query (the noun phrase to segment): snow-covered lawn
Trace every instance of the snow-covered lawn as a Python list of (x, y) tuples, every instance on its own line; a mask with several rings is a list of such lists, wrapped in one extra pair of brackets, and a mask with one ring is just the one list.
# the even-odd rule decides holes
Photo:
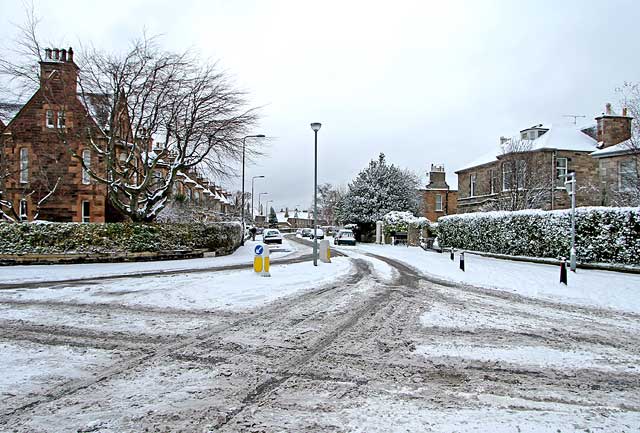
[(0, 291), (0, 300), (47, 301), (74, 303), (105, 303), (180, 309), (206, 310), (219, 309), (239, 309), (257, 307), (302, 290), (321, 286), (348, 274), (351, 269), (351, 261), (347, 258), (339, 257), (333, 259), (331, 264), (318, 263), (318, 268), (310, 262), (290, 264), (274, 264), (270, 269), (271, 277), (262, 277), (251, 270), (238, 270), (139, 277), (95, 282), (85, 285), (74, 285), (66, 287), (10, 290)]
[[(35, 265), (0, 267), (0, 284), (23, 283), (43, 281), (57, 281), (89, 278), (128, 274), (137, 275), (149, 272), (170, 271), (189, 269), (199, 269), (241, 264), (245, 263), (250, 265), (253, 260), (255, 245), (260, 242), (248, 241), (232, 254), (227, 256), (180, 260), (143, 262), (111, 263), (81, 264), (49, 265)], [(271, 245), (271, 260), (293, 255), (299, 251), (300, 245), (284, 240), (282, 245)]]
[(438, 253), (425, 251), (417, 247), (396, 246), (359, 243), (356, 247), (333, 247), (344, 252), (371, 253), (399, 260), (425, 273), (450, 281), (459, 282), (481, 287), (503, 290), (534, 298), (640, 313), (640, 275), (605, 271), (578, 269), (576, 274), (569, 272), (567, 286), (559, 283), (560, 270), (558, 266), (520, 262), (490, 258), (469, 254), (465, 254), (465, 273), (459, 269), (459, 254), (455, 255), (455, 260), (451, 261), (448, 253)]

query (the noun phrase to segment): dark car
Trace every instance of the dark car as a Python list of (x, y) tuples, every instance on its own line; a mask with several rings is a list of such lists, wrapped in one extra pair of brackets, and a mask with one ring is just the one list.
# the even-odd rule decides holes
[(355, 234), (350, 230), (344, 229), (338, 232), (334, 238), (334, 245), (351, 245), (356, 246)]
[(313, 233), (313, 230), (309, 228), (306, 228), (302, 230), (302, 237), (306, 237), (308, 238), (312, 237)]

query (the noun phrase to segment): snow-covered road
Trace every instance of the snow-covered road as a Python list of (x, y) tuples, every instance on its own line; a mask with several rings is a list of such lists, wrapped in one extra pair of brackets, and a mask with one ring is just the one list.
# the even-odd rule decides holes
[[(361, 246), (341, 249), (351, 256), (317, 268), (307, 263), (274, 266), (270, 281), (242, 270), (125, 278), (92, 283), (0, 291), (0, 346), (4, 376), (0, 382), (0, 431), (138, 432), (143, 431), (247, 431), (459, 432), (636, 431), (640, 430), (640, 316), (628, 310), (555, 295), (552, 289), (542, 294), (455, 284), (451, 280), (434, 283), (433, 261), (407, 249), (371, 249)], [(308, 246), (295, 243), (297, 254), (307, 254)]]

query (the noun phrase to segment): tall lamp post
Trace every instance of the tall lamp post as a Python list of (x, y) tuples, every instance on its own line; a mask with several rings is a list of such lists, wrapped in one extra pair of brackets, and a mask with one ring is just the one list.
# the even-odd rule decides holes
[(253, 176), (252, 179), (251, 199), (251, 218), (253, 223), (255, 224), (254, 215), (254, 183), (255, 179), (260, 178), (264, 178), (265, 176), (263, 175), (259, 175), (261, 176)]
[(258, 134), (256, 135), (250, 135), (243, 137), (242, 142), (242, 203), (241, 219), (242, 223), (242, 236), (241, 245), (244, 246), (245, 230), (245, 221), (244, 217), (245, 213), (245, 154), (246, 138), (263, 138), (266, 136), (262, 134)]
[(317, 232), (317, 134), (321, 127), (321, 123), (315, 122), (311, 124), (311, 128), (314, 132), (315, 139), (314, 152), (314, 216), (314, 222), (313, 231), (314, 235), (313, 252), (313, 262), (314, 266), (317, 266), (318, 251)]
[(259, 206), (261, 214), (262, 215), (261, 201), (261, 197), (262, 195), (266, 195), (269, 193), (267, 192), (263, 192), (258, 194), (259, 198)]
[(571, 271), (575, 272), (577, 267), (576, 262), (575, 235), (575, 214), (576, 192), (576, 176), (575, 172), (571, 172), (566, 175), (565, 186), (566, 189), (571, 198), (571, 238), (570, 261), (570, 267)]

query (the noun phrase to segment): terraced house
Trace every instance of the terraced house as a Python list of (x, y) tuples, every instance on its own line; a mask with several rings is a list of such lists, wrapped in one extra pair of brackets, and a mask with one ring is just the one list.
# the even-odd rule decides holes
[[(122, 133), (131, 129), (116, 125), (109, 132), (107, 122), (109, 115), (109, 95), (78, 95), (78, 67), (74, 61), (74, 49), (47, 49), (40, 65), (40, 87), (25, 104), (0, 103), (0, 221), (24, 221), (41, 220), (61, 222), (97, 222), (120, 221), (126, 218), (110, 202), (107, 188), (104, 183), (96, 181), (82, 165), (102, 177), (106, 171), (105, 158), (90, 141), (100, 142), (110, 134), (121, 135), (122, 147), (134, 141), (145, 146), (144, 159), (130, 161), (132, 179), (139, 175), (136, 168), (155, 159), (162, 148), (162, 143), (155, 142), (151, 137), (132, 137), (130, 133)], [(179, 174), (172, 187), (172, 199), (178, 198), (183, 206), (205, 209), (213, 214), (224, 214), (230, 211), (230, 194), (194, 171)], [(167, 164), (160, 160), (155, 167), (160, 175)], [(128, 116), (123, 109), (118, 122), (127, 122)]]
[(620, 115), (614, 113), (609, 103), (603, 114), (595, 118), (595, 123), (584, 126), (569, 124), (548, 125), (540, 124), (521, 130), (519, 136), (511, 138), (500, 137), (500, 146), (457, 171), (459, 192), (458, 201), (458, 213), (494, 210), (514, 210), (535, 208), (547, 210), (569, 208), (571, 203), (563, 185), (568, 172), (576, 172), (577, 184), (576, 206), (625, 205), (638, 205), (639, 192), (638, 166), (639, 152), (631, 133), (633, 120), (624, 109)]

